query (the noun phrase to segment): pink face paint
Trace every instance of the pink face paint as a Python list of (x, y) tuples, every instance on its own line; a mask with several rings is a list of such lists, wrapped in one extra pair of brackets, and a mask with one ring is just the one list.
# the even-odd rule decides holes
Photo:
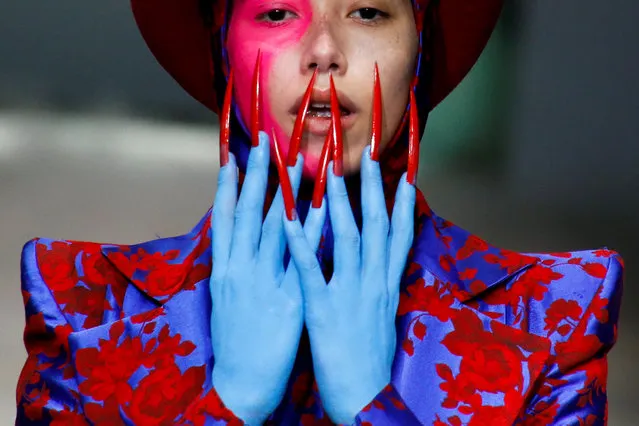
[[(272, 96), (278, 96), (270, 93), (268, 83), (272, 74), (274, 64), (282, 54), (299, 43), (309, 27), (312, 17), (311, 0), (294, 0), (276, 1), (254, 0), (239, 0), (234, 2), (227, 41), (230, 63), (235, 75), (235, 98), (244, 122), (249, 123), (251, 100), (251, 83), (258, 51), (262, 52), (261, 84), (262, 88), (262, 117), (263, 129), (274, 129), (283, 154), (288, 151), (290, 136), (277, 122), (272, 112)], [(276, 23), (263, 20), (259, 16), (276, 9), (287, 11), (293, 14), (282, 22)], [(314, 173), (319, 163), (319, 158), (309, 158), (305, 156), (305, 174)], [(299, 63), (290, 65), (299, 68)]]

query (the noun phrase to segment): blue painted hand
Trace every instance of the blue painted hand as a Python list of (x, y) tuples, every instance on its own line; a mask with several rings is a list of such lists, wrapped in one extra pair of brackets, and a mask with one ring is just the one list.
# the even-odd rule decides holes
[[(231, 153), (228, 163), (221, 169), (212, 217), (212, 246), (213, 267), (210, 285), (212, 300), (211, 333), (215, 362), (212, 373), (213, 386), (228, 409), (248, 424), (261, 424), (275, 409), (282, 399), (295, 360), (303, 323), (302, 300), (298, 274), (293, 266), (285, 271), (283, 259), (286, 245), (282, 219), (284, 206), (280, 188), (263, 222), (263, 208), (268, 177), (269, 155), (269, 138), (261, 131), (258, 145), (251, 150), (244, 184), (238, 202), (237, 197), (238, 179), (235, 159)], [(316, 241), (308, 249), (315, 251), (323, 224), (309, 220), (306, 225), (309, 240)], [(288, 169), (295, 191), (299, 186), (304, 160), (299, 156), (296, 166)]]
[[(335, 176), (329, 166), (328, 199), (331, 225), (335, 236), (334, 259), (334, 274), (327, 286), (316, 257), (316, 240), (308, 239), (299, 221), (283, 221), (290, 252), (300, 276), (304, 303), (304, 318), (311, 342), (314, 370), (324, 408), (334, 422), (351, 424), (358, 413), (389, 383), (396, 345), (395, 318), (399, 301), (399, 285), (413, 239), (415, 188), (403, 176), (398, 187), (391, 222), (387, 215), (379, 163), (370, 159), (370, 149), (366, 148), (362, 157), (362, 200), (363, 228), (360, 234), (351, 210), (343, 178)], [(325, 212), (323, 208), (310, 210), (307, 221), (323, 223)]]

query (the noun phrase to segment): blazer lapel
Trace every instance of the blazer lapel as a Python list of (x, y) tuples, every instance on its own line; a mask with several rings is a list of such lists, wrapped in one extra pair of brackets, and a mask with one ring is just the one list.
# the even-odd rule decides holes
[[(180, 237), (158, 240), (131, 246), (103, 245), (100, 254), (131, 283), (126, 289), (120, 316), (95, 327), (79, 330), (69, 335), (69, 345), (74, 363), (76, 379), (79, 384), (79, 393), (86, 412), (95, 419), (121, 424), (123, 417), (128, 424), (174, 424), (176, 418), (206, 389), (210, 387), (210, 368), (212, 357), (210, 326), (211, 301), (208, 283), (211, 267), (209, 212), (189, 234)], [(170, 390), (165, 393), (157, 391), (162, 387)]]
[(430, 208), (420, 191), (418, 195), (418, 227), (416, 240), (414, 246), (414, 255), (412, 260), (431, 272), (450, 287), (451, 291), (459, 301), (466, 302), (497, 286), (506, 283), (514, 276), (536, 264), (540, 260), (535, 257), (495, 247), (476, 236), (446, 220), (436, 215)]
[(520, 273), (536, 264), (537, 258), (496, 248), (447, 221), (434, 215), (421, 195), (418, 201), (418, 229), (410, 263), (407, 268), (402, 285), (398, 313), (398, 348), (393, 369), (393, 382), (407, 404), (419, 418), (429, 421), (468, 422), (472, 419), (474, 424), (512, 424), (541, 373), (549, 357), (550, 343), (548, 339), (534, 335), (482, 312), (477, 302), (486, 291), (497, 291), (502, 286), (507, 286)]
[(103, 245), (101, 250), (104, 257), (142, 293), (158, 305), (162, 305), (183, 290), (193, 290), (196, 283), (209, 276), (211, 269), (211, 263), (210, 246), (211, 242), (210, 225), (210, 218), (211, 210), (205, 216), (190, 233), (179, 237), (160, 239), (129, 246), (125, 245)]

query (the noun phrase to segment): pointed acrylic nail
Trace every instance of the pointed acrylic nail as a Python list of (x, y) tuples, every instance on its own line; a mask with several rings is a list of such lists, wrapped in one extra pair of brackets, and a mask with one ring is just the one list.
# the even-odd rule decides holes
[(333, 135), (332, 131), (333, 123), (331, 123), (331, 129), (327, 134), (321, 155), (315, 180), (312, 201), (312, 207), (317, 208), (321, 207), (326, 187), (327, 175), (327, 171), (331, 153), (333, 148)]
[(318, 72), (318, 68), (316, 68), (312, 76), (305, 93), (299, 110), (296, 119), (289, 147), (287, 164), (292, 167), (296, 164), (302, 137), (303, 135), (305, 125), (305, 121), (311, 100), (314, 85)]
[(412, 89), (410, 92), (410, 107), (409, 130), (409, 142), (408, 163), (407, 180), (409, 184), (415, 185), (419, 161), (419, 144), (420, 140), (419, 129), (419, 121), (416, 98)]
[(286, 214), (289, 221), (295, 220), (295, 201), (286, 165), (284, 161), (280, 147), (274, 129), (272, 129), (272, 137), (275, 154), (276, 163), (285, 207)]
[(261, 125), (261, 121), (260, 117), (261, 111), (261, 99), (260, 76), (261, 60), (262, 56), (260, 50), (258, 50), (257, 58), (253, 78), (252, 86), (253, 90), (252, 89), (251, 130), (251, 136), (252, 146), (254, 147), (259, 145), (259, 133)]
[(374, 81), (373, 108), (372, 112), (371, 129), (371, 159), (374, 161), (379, 161), (379, 153), (382, 134), (382, 97), (378, 66), (375, 64)]
[(333, 171), (336, 176), (343, 176), (343, 139), (341, 123), (341, 111), (337, 93), (332, 75), (331, 74), (330, 79), (331, 114), (332, 118), (333, 146), (334, 146), (333, 155)]
[(220, 166), (223, 167), (228, 163), (229, 159), (230, 133), (230, 123), (232, 104), (232, 100), (234, 76), (232, 68), (231, 69), (227, 83), (220, 123), (220, 145), (219, 149), (220, 161)]

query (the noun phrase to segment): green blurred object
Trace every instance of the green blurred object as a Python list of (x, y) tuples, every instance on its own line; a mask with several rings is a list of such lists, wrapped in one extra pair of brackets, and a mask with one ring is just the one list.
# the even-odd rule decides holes
[(428, 173), (453, 169), (491, 173), (499, 171), (503, 162), (505, 151), (506, 133), (510, 120), (510, 106), (512, 101), (516, 39), (515, 28), (517, 5), (511, 2), (505, 9), (488, 45), (476, 65), (462, 82), (430, 115), (421, 148), (421, 169)]

